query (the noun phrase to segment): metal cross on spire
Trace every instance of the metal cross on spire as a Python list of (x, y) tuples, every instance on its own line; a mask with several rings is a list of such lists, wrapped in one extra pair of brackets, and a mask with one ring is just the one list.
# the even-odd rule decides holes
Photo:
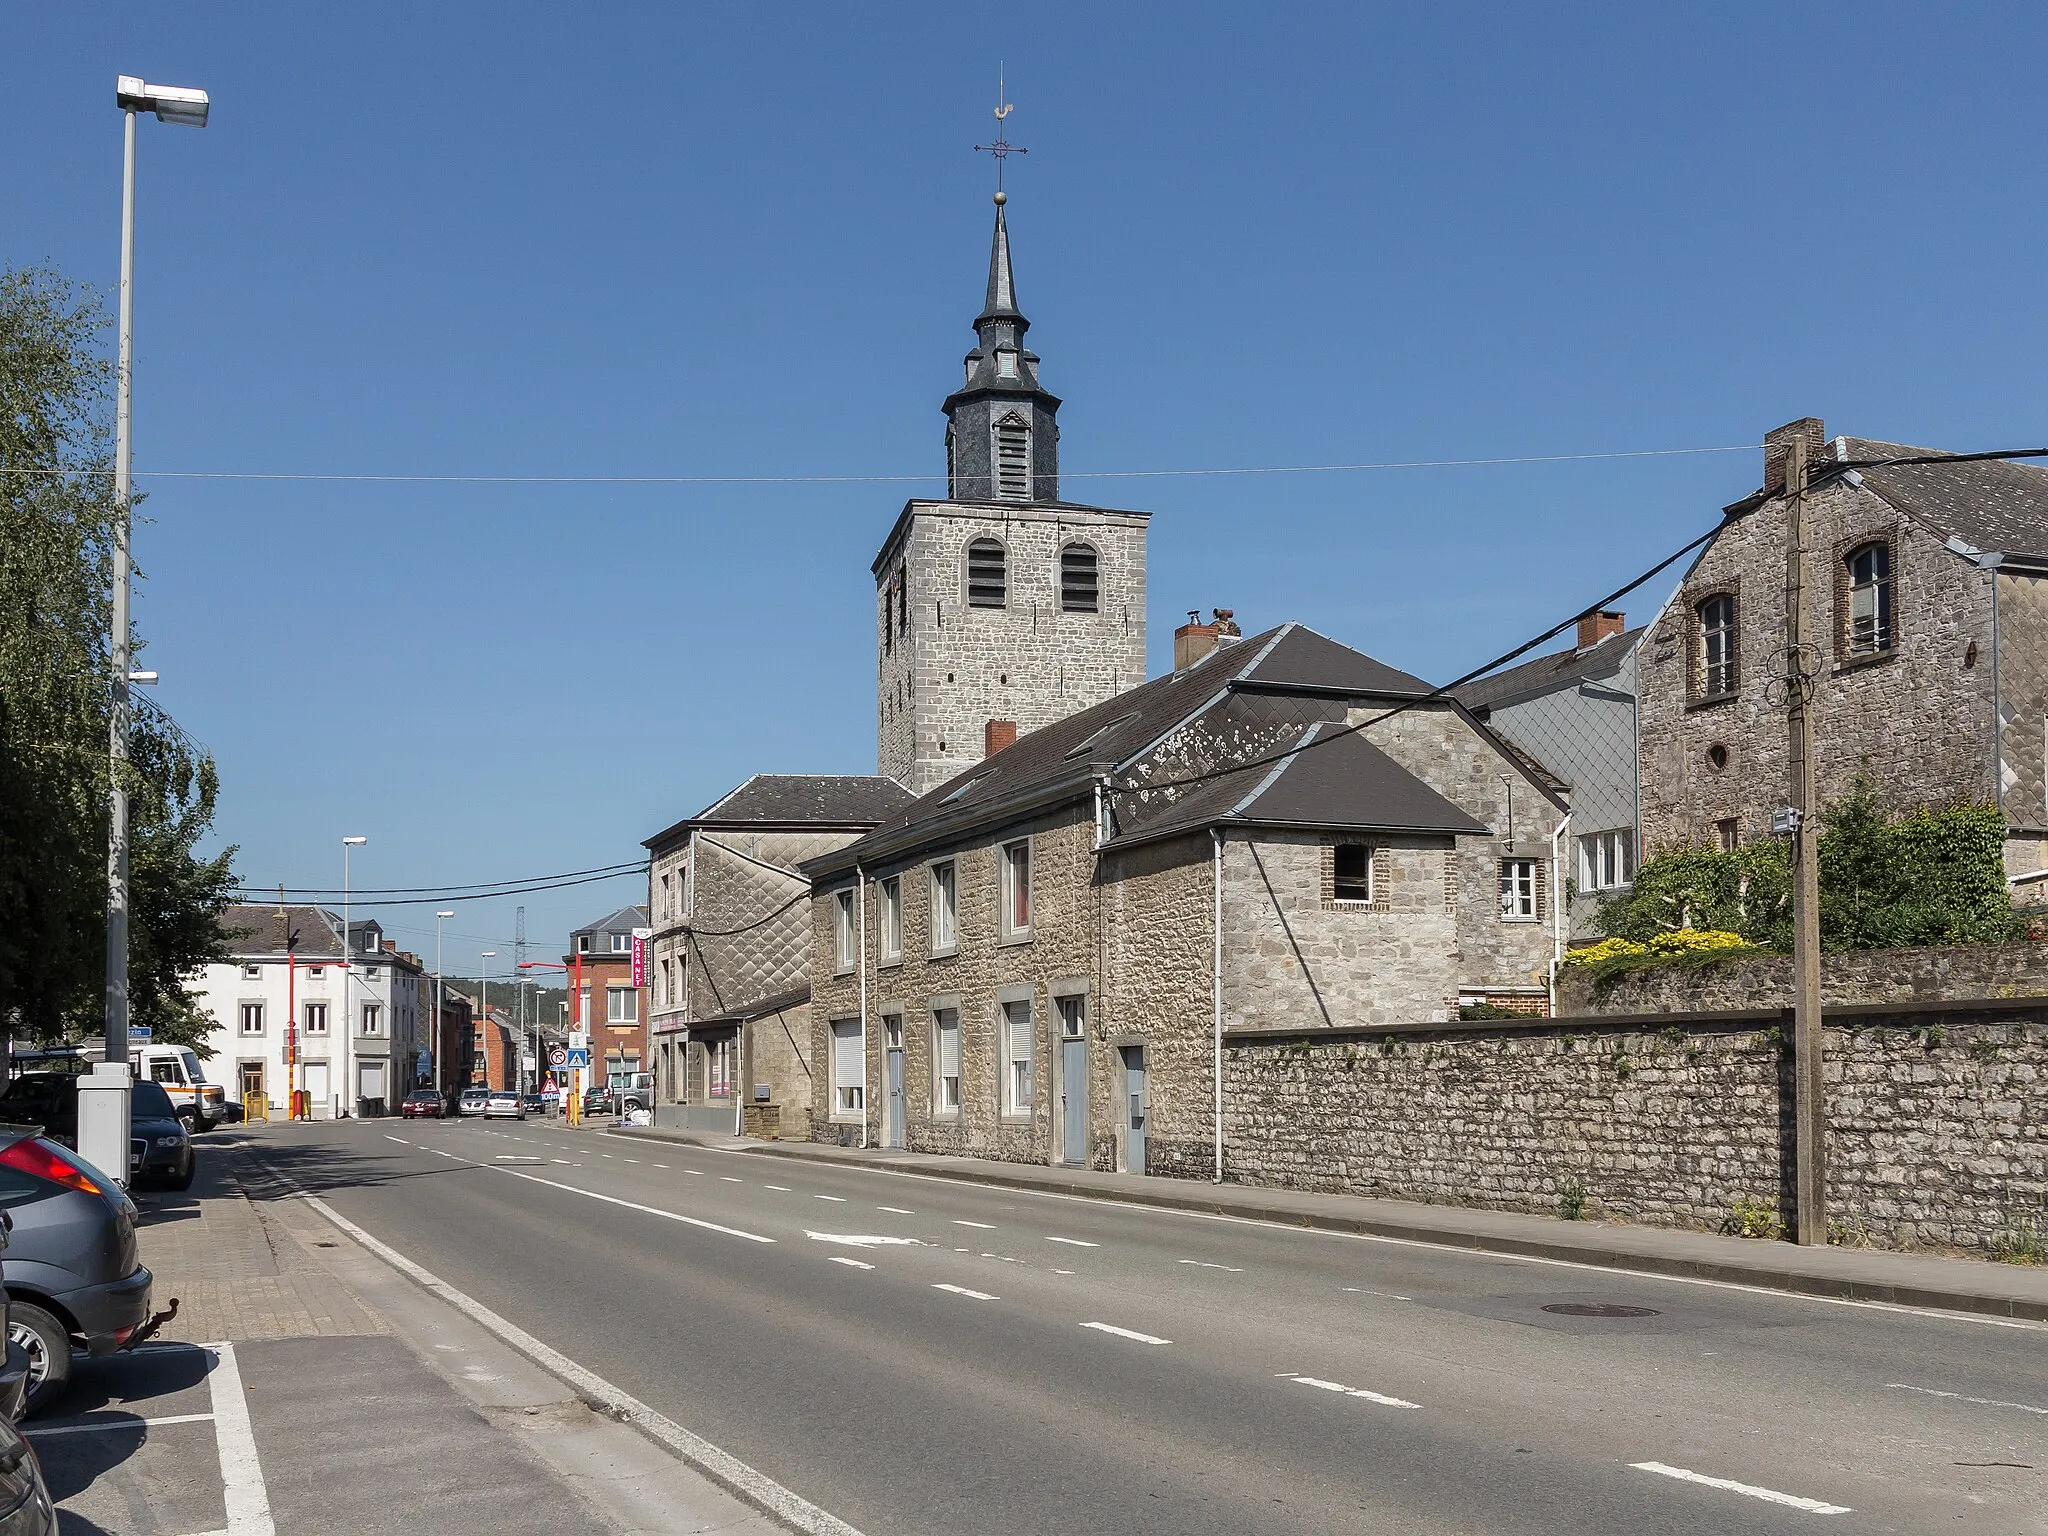
[(1007, 156), (1012, 153), (1022, 154), (1029, 153), (1027, 148), (1010, 144), (1005, 137), (1005, 120), (1015, 108), (1004, 100), (1005, 90), (1002, 69), (999, 65), (998, 105), (993, 109), (999, 128), (993, 143), (974, 145), (976, 152), (989, 152), (994, 155), (998, 171), (998, 185), (996, 200), (999, 205), (1007, 200), (1004, 185), (1004, 169)]

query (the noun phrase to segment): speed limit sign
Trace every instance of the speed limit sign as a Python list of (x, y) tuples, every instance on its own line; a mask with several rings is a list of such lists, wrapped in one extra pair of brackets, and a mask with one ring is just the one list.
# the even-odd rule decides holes
[(558, 1068), (567, 1065), (568, 1055), (566, 1048), (558, 1046), (551, 1049), (549, 1059), (551, 1066)]

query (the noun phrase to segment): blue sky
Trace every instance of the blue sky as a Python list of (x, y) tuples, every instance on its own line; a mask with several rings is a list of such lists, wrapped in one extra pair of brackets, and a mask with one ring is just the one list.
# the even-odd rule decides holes
[[(48, 262), (112, 290), (119, 224), (117, 72), (213, 92), (207, 131), (142, 124), (136, 400), (137, 469), (328, 474), (918, 476), (942, 470), (940, 401), (955, 380), (986, 267), (996, 65), (1008, 68), (1018, 291), (1061, 412), (1068, 495), (1151, 510), (1151, 651), (1158, 670), (1185, 608), (1233, 606), (1249, 631), (1291, 617), (1421, 674), (1442, 679), (1557, 621), (1689, 538), (1759, 479), (1758, 453), (1325, 474), (1084, 480), (1082, 474), (1730, 447), (1805, 413), (1840, 431), (1968, 450), (2043, 440), (2042, 11), (2017, 6), (678, 6), (463, 6), (412, 4), (9, 7), (0, 18), (0, 263)], [(870, 559), (904, 499), (939, 482), (617, 487), (150, 478), (138, 609), (166, 705), (219, 756), (226, 789), (219, 826), (251, 884), (335, 885), (342, 834), (363, 834), (358, 885), (435, 886), (613, 864), (753, 771), (873, 771)], [(524, 897), (539, 953), (636, 892), (627, 882)], [(510, 902), (457, 904), (449, 968), (511, 938)], [(393, 934), (430, 952), (432, 917), (387, 907)]]

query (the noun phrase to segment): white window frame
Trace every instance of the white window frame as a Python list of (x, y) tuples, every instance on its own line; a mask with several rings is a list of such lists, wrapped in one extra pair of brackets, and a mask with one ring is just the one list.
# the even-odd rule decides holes
[[(261, 1001), (242, 1001), (239, 1007), (239, 1032), (242, 1037), (260, 1036), (266, 1033), (265, 1024), (265, 1004)], [(253, 1028), (251, 1024), (252, 1016), (254, 1020)]]
[(730, 1100), (736, 1092), (738, 1057), (736, 1035), (727, 1035), (706, 1043), (706, 1090), (708, 1098)]
[(260, 963), (253, 964), (245, 963), (242, 967), (242, 977), (247, 980), (261, 980), (262, 971)]
[[(831, 1119), (836, 1122), (859, 1122), (865, 1119), (865, 1063), (861, 1040), (861, 1021), (857, 1018), (831, 1020), (828, 1027), (831, 1047), (830, 1065), (832, 1086)], [(860, 1062), (857, 1074), (849, 1072), (848, 1054), (843, 1048), (844, 1042), (852, 1042), (854, 1057)]]
[(855, 907), (856, 892), (850, 888), (834, 892), (834, 965), (836, 974), (847, 974), (853, 970), (857, 956), (858, 940)]
[(930, 924), (930, 954), (935, 957), (957, 954), (959, 947), (959, 868), (957, 859), (949, 858), (935, 861), (929, 866)]
[(625, 954), (630, 953), (631, 945), (631, 935), (626, 933), (614, 932), (610, 934), (610, 949), (613, 954)]
[[(951, 1003), (933, 1006), (930, 1017), (931, 1053), (930, 1091), (931, 1111), (934, 1117), (956, 1118), (962, 1113), (963, 1087), (963, 1070), (959, 1007)], [(945, 1042), (949, 1031), (952, 1043), (952, 1073), (945, 1072)]]
[[(640, 1022), (636, 990), (629, 985), (621, 986), (607, 984), (606, 989), (607, 1015), (606, 1024), (636, 1024)], [(627, 1000), (629, 1011), (624, 1017), (619, 1013), (619, 1001), (622, 997)]]
[[(1031, 840), (1029, 836), (1004, 843), (998, 849), (999, 932), (1003, 943), (1026, 943), (1032, 938), (1033, 901), (1031, 860)], [(1015, 921), (1018, 904), (1020, 859), (1021, 863), (1021, 892), (1024, 921), (1020, 924)]]
[(1034, 1000), (1030, 995), (998, 1001), (998, 1034), (1000, 1046), (1001, 1094), (1001, 1113), (1006, 1117), (1027, 1118), (1034, 1113), (1037, 1057), (1036, 1044), (1038, 1018)]
[[(1844, 558), (1848, 573), (1847, 649), (1854, 656), (1882, 655), (1893, 648), (1894, 593), (1890, 544), (1881, 538), (1859, 545)], [(1858, 565), (1867, 561), (1867, 570), (1859, 574)]]
[(1584, 834), (1578, 838), (1579, 866), (1578, 888), (1582, 892), (1598, 892), (1624, 888), (1632, 884), (1635, 864), (1635, 841), (1632, 827)]
[[(1736, 593), (1713, 593), (1701, 600), (1696, 609), (1695, 619), (1699, 632), (1700, 674), (1698, 684), (1701, 699), (1712, 699), (1733, 696), (1740, 687), (1739, 648), (1739, 606)], [(1725, 613), (1725, 622), (1709, 623), (1709, 608)]]
[(1504, 857), (1499, 862), (1500, 917), (1503, 922), (1535, 922), (1539, 919), (1537, 888), (1537, 859)]
[(329, 1017), (328, 1004), (323, 1001), (308, 1001), (302, 1005), (303, 1009), (301, 1032), (308, 1036), (318, 1035), (323, 1037), (329, 1035)]
[(382, 1034), (382, 1005), (374, 1003), (363, 1004), (360, 1010), (359, 1033), (367, 1037)]
[(878, 916), (880, 964), (900, 964), (903, 959), (903, 912), (901, 875), (891, 875), (878, 881)]

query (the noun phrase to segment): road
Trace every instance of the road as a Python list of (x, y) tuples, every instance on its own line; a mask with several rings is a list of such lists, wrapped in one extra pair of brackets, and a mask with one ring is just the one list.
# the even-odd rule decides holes
[(1822, 1526), (1847, 1531), (2048, 1533), (2048, 1327), (1844, 1303), (997, 1189), (713, 1149), (628, 1142), (551, 1123), (379, 1122), (271, 1128), (250, 1138), (259, 1157), (372, 1234), (532, 1335), (871, 1536), (954, 1536), (964, 1531), (1159, 1533), (1746, 1533)]

